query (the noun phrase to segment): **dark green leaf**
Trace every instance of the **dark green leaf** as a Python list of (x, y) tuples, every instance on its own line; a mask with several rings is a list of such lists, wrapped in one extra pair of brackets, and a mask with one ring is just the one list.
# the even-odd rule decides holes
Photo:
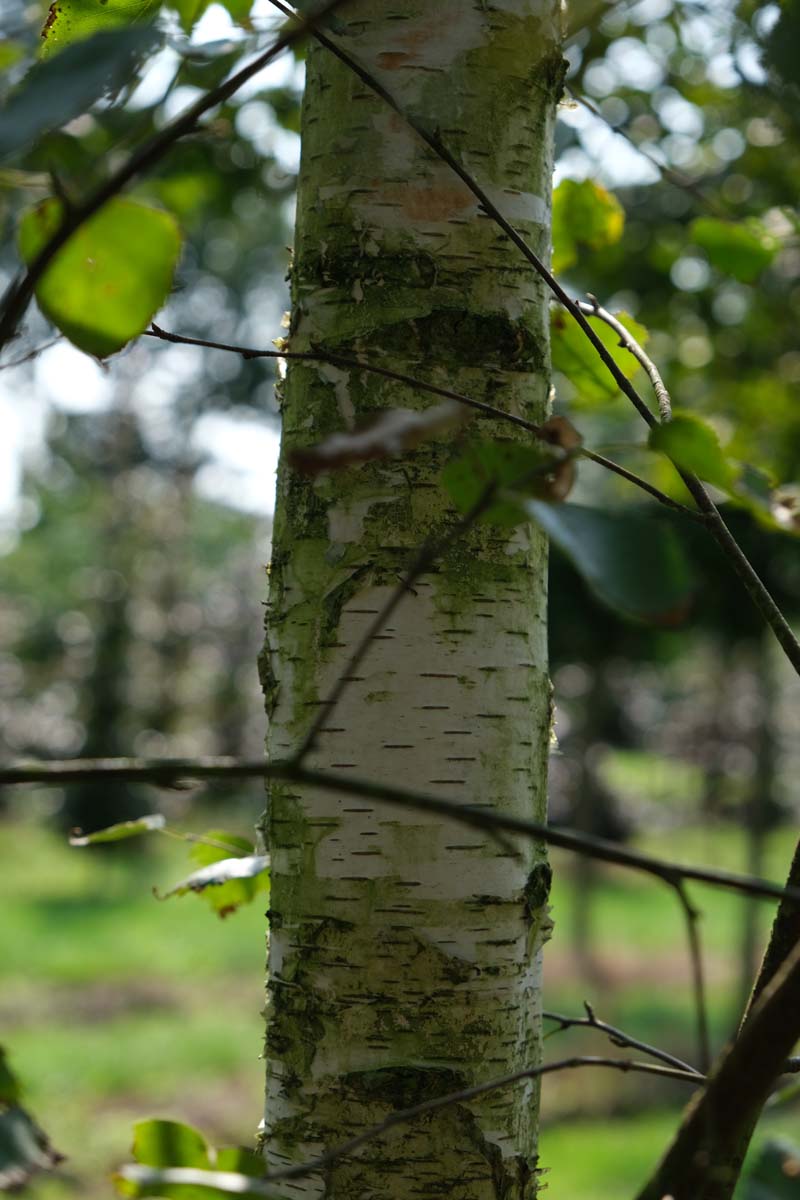
[(442, 473), (442, 483), (457, 508), (464, 513), (470, 511), (483, 495), (490, 484), (497, 484), (500, 491), (516, 493), (513, 497), (505, 495), (487, 509), (483, 519), (500, 526), (511, 527), (525, 522), (528, 518), (525, 508), (515, 499), (517, 493), (521, 497), (547, 494), (546, 468), (551, 464), (555, 469), (558, 465), (550, 450), (544, 446), (499, 441), (473, 444), (462, 457), (448, 464)]
[(21, 1089), (18, 1079), (9, 1066), (5, 1049), (0, 1045), (0, 1105), (13, 1105), (18, 1104), (21, 1096)]
[(556, 274), (574, 264), (579, 258), (579, 246), (584, 245), (592, 249), (600, 249), (618, 242), (624, 230), (624, 211), (616, 198), (599, 184), (591, 180), (577, 181), (567, 178), (554, 190), (552, 221), (553, 269)]
[(269, 862), (267, 855), (250, 855), (241, 857), (224, 857), (195, 872), (158, 898), (163, 899), (193, 891), (205, 894), (220, 917), (225, 917), (242, 905), (251, 901), (260, 892), (267, 891), (269, 884), (268, 868)]
[(157, 15), (161, 0), (99, 0), (53, 0), (42, 33), (41, 56), (47, 57), (60, 51), (70, 44), (90, 37), (99, 32), (133, 24), (138, 24), (151, 21)]
[(150, 814), (137, 819), (124, 822), (84, 835), (76, 830), (69, 838), (69, 845), (80, 847), (96, 844), (124, 840), (164, 828), (166, 824), (166, 817), (161, 814)]
[[(553, 366), (570, 380), (576, 391), (576, 404), (606, 403), (618, 394), (617, 384), (586, 335), (571, 316), (562, 310), (554, 308), (551, 319), (551, 341)], [(620, 346), (618, 337), (609, 326), (595, 318), (589, 318), (592, 327), (611, 354), (626, 378), (631, 379), (639, 368), (638, 362), (630, 351)], [(640, 345), (644, 346), (648, 339), (647, 330), (626, 313), (621, 312), (614, 314)]]
[(553, 542), (569, 559), (602, 601), (623, 614), (646, 622), (667, 626), (676, 624), (686, 615), (691, 597), (691, 581), (687, 561), (675, 532), (662, 521), (640, 512), (622, 510), (613, 512), (570, 504), (549, 504), (535, 500), (527, 500), (527, 512), (545, 531)]
[(738, 469), (728, 458), (720, 446), (718, 435), (712, 426), (694, 413), (676, 410), (671, 421), (650, 429), (649, 442), (652, 449), (666, 454), (679, 468), (728, 491), (739, 473)]
[(797, 1200), (800, 1195), (800, 1148), (784, 1139), (771, 1139), (764, 1144), (752, 1167), (747, 1173), (744, 1180), (741, 1200)]
[(0, 1109), (0, 1192), (21, 1189), (35, 1173), (42, 1171), (53, 1170), (64, 1158), (53, 1149), (47, 1136), (31, 1117), (26, 1110), (16, 1105)]
[[(73, 234), (46, 271), (35, 293), (43, 313), (79, 348), (99, 358), (110, 356), (142, 332), (168, 296), (181, 247), (179, 227), (169, 214), (128, 199), (115, 198)], [(62, 202), (51, 198), (28, 211), (21, 220), (19, 235), (20, 248), (24, 261), (31, 262), (61, 224)]]
[(752, 220), (735, 223), (708, 217), (700, 217), (692, 223), (690, 233), (695, 243), (703, 249), (712, 265), (742, 282), (752, 282), (772, 262), (779, 247), (777, 239), (770, 235), (758, 221)]
[(127, 82), (140, 56), (154, 48), (161, 38), (152, 28), (123, 28), (97, 34), (65, 49), (63, 53), (33, 67), (0, 110), (0, 159), (27, 148), (46, 132), (60, 127), (86, 111), (94, 102)]

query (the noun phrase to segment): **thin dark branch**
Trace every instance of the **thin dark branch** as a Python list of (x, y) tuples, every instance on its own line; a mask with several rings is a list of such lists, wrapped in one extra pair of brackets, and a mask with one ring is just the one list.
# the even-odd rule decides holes
[[(439, 159), (448, 165), (475, 197), (484, 213), (499, 226), (577, 323), (593, 346), (620, 389), (651, 428), (659, 422), (636, 389), (623, 373), (579, 306), (567, 293), (519, 232), (497, 207), (486, 192), (446, 146), (416, 118), (405, 110), (391, 93), (362, 65), (318, 28), (314, 33), (315, 38), (360, 78), (366, 85), (406, 122)], [(749, 595), (769, 626), (794, 669), (800, 676), (800, 644), (773, 598), (731, 534), (718, 510), (700, 481), (694, 476), (681, 472), (681, 476), (701, 512), (706, 515), (710, 532), (739, 575)], [(280, 0), (269, 1), (287, 15), (292, 11)]]
[(638, 1050), (667, 1065), (697, 1075), (700, 1080), (704, 1078), (701, 1072), (689, 1064), (664, 1050), (635, 1038), (624, 1031), (598, 1018), (589, 1002), (584, 1002), (586, 1017), (571, 1017), (551, 1011), (544, 1011), (542, 1015), (544, 1019), (557, 1022), (563, 1031), (569, 1028), (588, 1028), (595, 1029), (605, 1034), (614, 1046), (621, 1048), (628, 1048)]
[(37, 285), (51, 261), (75, 231), (99, 210), (109, 200), (117, 195), (132, 181), (158, 163), (178, 140), (195, 130), (201, 117), (217, 105), (230, 98), (241, 86), (265, 67), (279, 54), (316, 29), (317, 24), (338, 9), (346, 0), (326, 0), (314, 14), (304, 17), (289, 13), (296, 25), (280, 35), (272, 45), (249, 64), (201, 97), (136, 151), (85, 200), (65, 209), (61, 225), (23, 274), (10, 284), (0, 306), (0, 349), (12, 339)]
[(675, 883), (675, 891), (684, 914), (695, 1007), (698, 1048), (698, 1058), (702, 1073), (707, 1074), (711, 1064), (711, 1049), (703, 959), (699, 926), (701, 914), (690, 900), (683, 881)]
[(682, 1081), (696, 1087), (705, 1081), (696, 1072), (650, 1063), (596, 1056), (574, 1056), (552, 1062), (526, 1068), (471, 1087), (467, 1087), (390, 1114), (385, 1120), (363, 1131), (348, 1141), (313, 1160), (269, 1174), (261, 1180), (265, 1185), (289, 1179), (298, 1178), (323, 1169), (398, 1126), (407, 1124), (419, 1118), (456, 1105), (469, 1102), (491, 1092), (503, 1089), (523, 1081), (566, 1070), (587, 1067), (599, 1067), (618, 1071), (643, 1073)]
[[(239, 355), (246, 360), (263, 358), (313, 362), (325, 362), (351, 370), (362, 370), (456, 402), (477, 410), (488, 418), (512, 424), (529, 432), (537, 438), (541, 436), (541, 426), (517, 415), (509, 413), (474, 398), (405, 373), (379, 366), (356, 357), (346, 356), (320, 349), (306, 352), (298, 351), (262, 349), (181, 335), (163, 329), (154, 323), (144, 335), (174, 344), (184, 344), (225, 351)], [(604, 456), (584, 448), (579, 455), (613, 472), (650, 495), (660, 503), (696, 521), (706, 522), (705, 516), (673, 499), (644, 479)]]
[(580, 456), (589, 460), (616, 474), (649, 494), (660, 503), (699, 523), (708, 524), (709, 517), (705, 514), (687, 507), (666, 494), (643, 478), (630, 471), (614, 461), (596, 452), (583, 448)]
[(466, 805), (422, 793), (351, 777), (344, 777), (300, 766), (294, 761), (263, 762), (224, 758), (145, 760), (133, 758), (115, 758), (56, 761), (0, 767), (0, 786), (28, 784), (52, 785), (80, 780), (100, 781), (127, 779), (167, 788), (187, 779), (219, 779), (274, 778), (302, 783), (335, 793), (435, 814), (487, 831), (497, 830), (529, 838), (609, 863), (653, 875), (674, 887), (677, 880), (690, 880), (772, 900), (784, 899), (800, 905), (800, 886), (784, 888), (772, 882), (716, 869), (680, 865), (591, 836), (508, 815), (480, 805)]
[(265, 358), (312, 362), (325, 362), (347, 369), (365, 371), (459, 403), (479, 411), (488, 417), (511, 423), (539, 437), (541, 430), (540, 426), (514, 414), (505, 412), (479, 400), (404, 373), (373, 364), (356, 357), (346, 356), (324, 350), (300, 351), (258, 349), (183, 336), (168, 332), (153, 323), (145, 335), (176, 344), (192, 345), (232, 352), (240, 355), (245, 359)]
[(690, 194), (706, 209), (720, 219), (730, 219), (730, 214), (716, 203), (698, 184), (694, 179), (662, 162), (653, 154), (635, 140), (624, 126), (612, 124), (599, 108), (584, 95), (567, 85), (566, 89), (575, 102), (589, 111), (597, 118), (605, 123), (612, 133), (623, 138), (636, 152), (652, 164), (665, 181)]
[(582, 312), (588, 316), (595, 316), (611, 328), (618, 336), (620, 345), (631, 353), (645, 370), (650, 380), (657, 400), (661, 422), (665, 423), (671, 420), (672, 412), (671, 398), (661, 375), (656, 365), (638, 342), (620, 321), (611, 313), (600, 305), (596, 297), (589, 295), (589, 302), (575, 301)]

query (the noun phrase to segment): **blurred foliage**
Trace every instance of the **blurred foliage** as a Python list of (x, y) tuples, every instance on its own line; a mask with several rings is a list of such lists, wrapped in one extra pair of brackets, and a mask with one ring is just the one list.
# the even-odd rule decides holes
[[(682, 414), (661, 450), (758, 509), (769, 481), (788, 486), (800, 481), (800, 244), (800, 94), (800, 5), (743, 0), (639, 0), (598, 4), (588, 1), (570, 5), (569, 79), (558, 131), (555, 264), (572, 293), (597, 295), (648, 348)], [(271, 365), (208, 349), (160, 345), (144, 340), (111, 362), (119, 396), (107, 411), (85, 415), (50, 413), (43, 446), (28, 464), (3, 566), (0, 748), (4, 755), (259, 753), (263, 713), (255, 672), (266, 543), (264, 522), (199, 494), (203, 463), (192, 439), (202, 416), (224, 413), (272, 421), (276, 412)], [(670, 540), (680, 538), (692, 581), (684, 624), (677, 630), (626, 622), (600, 602), (562, 554), (551, 556), (551, 652), (558, 707), (551, 798), (554, 817), (614, 838), (648, 832), (656, 844), (701, 814), (715, 846), (747, 839), (746, 869), (765, 870), (764, 832), (796, 810), (800, 718), (791, 688), (740, 585), (702, 529), (661, 514)], [(86, 195), (118, 161), (270, 39), (280, 21), (244, 0), (224, 5), (238, 25), (216, 40), (203, 40), (204, 0), (177, 0), (157, 17), (158, 43), (131, 76), (121, 34), (119, 70), (98, 78), (86, 42), (36, 65), (47, 7), (6, 0), (0, 29), (0, 271), (11, 277), (19, 215), (54, 193), (65, 203)], [(279, 335), (297, 153), (302, 49), (282, 74), (257, 79), (219, 108), (132, 189), (135, 202), (171, 212), (186, 241), (161, 324), (185, 335), (266, 347)], [(684, 503), (688, 497), (672, 465), (645, 443), (644, 430), (573, 325), (553, 311), (556, 411), (570, 415), (591, 447), (613, 448), (614, 456)], [(591, 934), (640, 921), (638, 952), (651, 947), (657, 922), (639, 895), (606, 882), (602, 906), (591, 912), (592, 882), (576, 871), (576, 893), (557, 912), (572, 935), (583, 974), (595, 984)], [(761, 527), (749, 512), (728, 506), (725, 518), (793, 622), (800, 618), (800, 542)], [(35, 812), (92, 830), (150, 809), (142, 790), (121, 786), (36, 792)], [(631, 503), (630, 485), (583, 462), (575, 498), (580, 506)], [(56, 901), (78, 944), (124, 970), (112, 918), (100, 930)], [(718, 945), (746, 978), (757, 950), (738, 907)], [(206, 960), (202, 934), (196, 929), (158, 968), (196, 972)], [(628, 1177), (603, 1193), (596, 1147), (584, 1156), (595, 1177), (574, 1179), (575, 1195), (619, 1195)], [(47, 322), (32, 311), (12, 355), (23, 358), (49, 336)], [(591, 322), (625, 372), (646, 390), (644, 375), (606, 326)], [(12, 387), (21, 405), (34, 393), (37, 359), (17, 367)], [(648, 1164), (667, 1134), (662, 1118), (640, 1117), (645, 1098), (635, 1093), (637, 1118), (658, 1126), (645, 1145)], [(728, 979), (714, 999), (720, 1029), (741, 998)], [(612, 1151), (639, 1179), (644, 1167), (625, 1134)], [(639, 1003), (653, 1026), (660, 1010), (651, 988)], [(654, 1039), (675, 1029), (675, 1011), (664, 1007)], [(74, 954), (53, 948), (59, 971), (75, 971)], [(147, 944), (136, 960), (141, 971), (151, 966)], [(79, 80), (65, 56), (84, 64)]]

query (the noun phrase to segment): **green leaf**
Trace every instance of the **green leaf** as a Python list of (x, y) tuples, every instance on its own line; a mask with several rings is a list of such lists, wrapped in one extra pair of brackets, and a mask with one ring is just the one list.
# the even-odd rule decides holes
[(9, 1065), (4, 1047), (0, 1046), (0, 1105), (14, 1105), (19, 1103), (21, 1096), (21, 1087), (17, 1077)]
[(246, 1147), (221, 1147), (216, 1151), (215, 1164), (216, 1170), (237, 1173), (253, 1177), (262, 1177), (265, 1172), (265, 1161), (256, 1151)]
[(124, 85), (130, 77), (140, 56), (154, 48), (161, 39), (155, 30), (137, 28), (104, 31), (65, 49), (63, 53), (33, 67), (0, 110), (0, 159), (28, 148), (44, 133), (60, 127), (85, 112), (98, 99)]
[(173, 1198), (177, 1200), (213, 1200), (213, 1196), (227, 1195), (264, 1200), (280, 1200), (276, 1192), (261, 1180), (254, 1178), (252, 1174), (195, 1168), (177, 1167), (152, 1168), (137, 1164), (126, 1164), (115, 1173), (114, 1179), (118, 1192), (125, 1197), (140, 1198), (146, 1197)]
[(47, 57), (60, 51), (70, 44), (87, 38), (97, 33), (124, 26), (152, 21), (156, 17), (162, 0), (84, 0), (55, 0), (51, 4), (42, 32), (41, 57)]
[(11, 1105), (0, 1110), (0, 1191), (19, 1190), (36, 1172), (51, 1170), (63, 1160), (63, 1156), (54, 1150), (47, 1136), (25, 1109), (17, 1105)]
[(800, 1193), (800, 1148), (787, 1140), (775, 1138), (765, 1142), (752, 1167), (747, 1173), (744, 1180), (741, 1200), (796, 1200)]
[(7, 38), (0, 38), (0, 71), (5, 71), (25, 56), (25, 47), (20, 43)]
[[(553, 367), (567, 377), (577, 391), (576, 404), (605, 404), (617, 395), (618, 387), (611, 374), (600, 358), (596, 350), (575, 320), (562, 309), (553, 309), (551, 316), (551, 342)], [(626, 378), (631, 379), (639, 368), (638, 362), (630, 351), (620, 346), (618, 337), (609, 326), (595, 318), (589, 317), (590, 323)], [(624, 311), (614, 315), (641, 346), (646, 345), (649, 336), (646, 329)]]
[(137, 819), (116, 824), (84, 836), (79, 830), (70, 835), (68, 843), (72, 846), (81, 847), (96, 844), (120, 841), (164, 828), (166, 824), (166, 817), (161, 814), (150, 814)]
[[(118, 198), (110, 200), (98, 213), (79, 228), (57, 254), (36, 289), (37, 302), (45, 315), (80, 349), (101, 359), (115, 352), (144, 331), (169, 294), (181, 246), (180, 232), (173, 216), (132, 200)], [(20, 251), (26, 263), (30, 263), (60, 226), (63, 209), (61, 201), (51, 198), (24, 213), (19, 230)]]
[(233, 856), (243, 857), (252, 855), (254, 851), (254, 844), (250, 839), (230, 833), (224, 830), (214, 829), (203, 832), (200, 836), (204, 841), (198, 840), (192, 847), (190, 853), (191, 859), (200, 866), (206, 866), (224, 860)]
[(593, 249), (601, 249), (619, 242), (624, 228), (624, 211), (618, 200), (601, 185), (591, 180), (578, 181), (566, 179), (554, 190), (552, 222), (553, 256), (553, 271), (557, 274), (575, 263), (579, 256), (579, 246), (583, 245)]
[(187, 34), (191, 33), (194, 26), (203, 15), (208, 7), (211, 0), (170, 0), (170, 5), (177, 12), (182, 28)]
[(693, 241), (704, 250), (710, 262), (721, 271), (745, 283), (752, 282), (773, 260), (779, 248), (779, 241), (767, 232), (761, 223), (754, 219), (736, 223), (702, 216), (691, 223), (690, 231)]
[(665, 454), (682, 470), (693, 474), (722, 489), (729, 491), (739, 473), (720, 446), (718, 435), (710, 424), (691, 412), (675, 410), (672, 420), (651, 429), (649, 436), (649, 447)]
[(137, 1122), (134, 1127), (133, 1155), (137, 1162), (151, 1166), (186, 1166), (208, 1168), (212, 1166), (211, 1151), (203, 1135), (193, 1127), (176, 1121), (152, 1119)]
[[(463, 513), (469, 512), (479, 500), (490, 483), (497, 483), (501, 489), (507, 488), (523, 497), (527, 495), (542, 495), (546, 488), (544, 470), (548, 464), (555, 464), (552, 454), (546, 447), (512, 442), (496, 442), (473, 443), (463, 456), (447, 465), (442, 472), (442, 484), (455, 505)], [(484, 515), (484, 520), (503, 527), (513, 527), (529, 519), (525, 508), (512, 497), (504, 497), (491, 505)]]
[(598, 597), (612, 608), (635, 619), (663, 626), (675, 625), (686, 615), (691, 598), (691, 580), (687, 560), (674, 530), (662, 521), (641, 512), (631, 511), (609, 511), (570, 504), (551, 504), (529, 499), (526, 504), (527, 512), (545, 531), (553, 542), (570, 560)]
[(219, 917), (225, 917), (244, 904), (250, 902), (259, 893), (267, 890), (269, 885), (268, 867), (269, 861), (268, 856), (252, 854), (240, 857), (222, 857), (197, 871), (163, 894), (155, 893), (160, 900), (191, 892), (204, 893)]

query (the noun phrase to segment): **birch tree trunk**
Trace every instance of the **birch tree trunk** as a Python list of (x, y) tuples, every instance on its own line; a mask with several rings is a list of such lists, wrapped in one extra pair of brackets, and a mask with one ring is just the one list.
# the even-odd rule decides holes
[[(285, 783), (271, 785), (264, 830), (272, 853), (264, 1150), (271, 1170), (318, 1156), (394, 1110), (539, 1061), (540, 949), (546, 936), (549, 872), (543, 849), (526, 844), (519, 855), (480, 832), (356, 799), (350, 802)], [(549, 384), (547, 300), (531, 271), (453, 175), (371, 91), (321, 46), (311, 46), (308, 62), (292, 292), (291, 349), (326, 347), (453, 387), (536, 421), (545, 415)], [(401, 783), (463, 802), (542, 819), (551, 704), (546, 657), (546, 545), (539, 533), (481, 526), (460, 541), (406, 596), (323, 728), (312, 764), (327, 770)], [(444, 436), (409, 455), (308, 481), (287, 466), (286, 453), (394, 407), (426, 407), (430, 397), (368, 374), (306, 363), (290, 365), (282, 396), (283, 432), (263, 666), (273, 759), (292, 755), (359, 638), (427, 535), (442, 535), (456, 520), (437, 479), (460, 439)], [(335, 20), (337, 39), (455, 151), (544, 258), (548, 256), (553, 122), (562, 80), (555, 5), (547, 0), (352, 0)], [(392, 1200), (447, 1195), (462, 1200), (529, 1198), (536, 1194), (538, 1088), (532, 1083), (452, 1108), (392, 1133), (324, 1172), (283, 1185), (285, 1197)], [(481, 437), (508, 437), (508, 428), (481, 423)]]

